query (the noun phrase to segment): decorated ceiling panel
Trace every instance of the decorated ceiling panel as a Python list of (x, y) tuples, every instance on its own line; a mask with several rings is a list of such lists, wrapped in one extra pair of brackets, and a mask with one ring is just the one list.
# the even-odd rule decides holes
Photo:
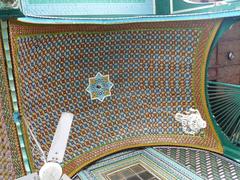
[[(68, 111), (75, 114), (64, 161), (64, 170), (68, 175), (73, 175), (86, 165), (104, 156), (124, 149), (142, 146), (165, 145), (174, 145), (194, 147), (222, 153), (222, 147), (213, 127), (208, 110), (205, 97), (205, 68), (209, 48), (221, 21), (217, 20), (205, 21), (159, 22), (110, 25), (41, 25), (25, 24), (14, 21), (10, 22), (9, 26), (17, 90), (21, 117), (30, 123), (31, 127), (44, 151), (48, 152), (61, 112)], [(206, 124), (193, 133), (184, 130), (183, 124), (175, 119), (176, 113), (181, 113), (191, 108), (198, 109)], [(34, 151), (34, 144), (24, 129), (28, 152), (33, 169), (38, 169), (43, 163), (40, 158)], [(187, 124), (190, 129), (192, 124)]]

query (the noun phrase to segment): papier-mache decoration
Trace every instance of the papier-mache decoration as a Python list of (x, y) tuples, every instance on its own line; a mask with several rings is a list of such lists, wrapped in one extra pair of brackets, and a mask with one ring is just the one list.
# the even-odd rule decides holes
[(113, 87), (113, 83), (111, 81), (110, 83), (109, 75), (102, 75), (99, 71), (95, 77), (89, 78), (89, 84), (86, 90), (86, 91), (90, 93), (91, 99), (93, 100), (97, 99), (102, 102), (105, 98), (111, 96), (111, 88)]
[(176, 113), (175, 118), (176, 120), (182, 124), (182, 128), (184, 133), (193, 135), (199, 133), (201, 129), (207, 128), (206, 127), (206, 121), (202, 119), (201, 115), (197, 109), (190, 108), (189, 111), (185, 111), (184, 113)]

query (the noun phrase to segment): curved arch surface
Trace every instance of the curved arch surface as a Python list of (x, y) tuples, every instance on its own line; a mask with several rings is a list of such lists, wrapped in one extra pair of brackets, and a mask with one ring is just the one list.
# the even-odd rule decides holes
[[(15, 75), (21, 116), (29, 122), (42, 146), (43, 150), (48, 152), (57, 122), (62, 111), (69, 111), (75, 114), (72, 128), (64, 159), (64, 171), (71, 176), (88, 164), (102, 157), (118, 151), (134, 147), (161, 145), (172, 145), (193, 147), (223, 153), (221, 144), (212, 124), (208, 110), (205, 95), (205, 81), (206, 63), (210, 46), (222, 20), (157, 22), (104, 25), (36, 25), (11, 21), (9, 25)], [(181, 124), (174, 119), (174, 114), (187, 110), (192, 107), (197, 108), (207, 123), (207, 127), (196, 135), (190, 135), (183, 132)], [(95, 77), (98, 72), (104, 75), (109, 75), (109, 79), (113, 84), (110, 96), (106, 97), (103, 101), (91, 100), (90, 95), (86, 90), (90, 82), (89, 78)], [(33, 144), (24, 129), (28, 152), (32, 169), (38, 169), (42, 163), (39, 156), (34, 153)]]

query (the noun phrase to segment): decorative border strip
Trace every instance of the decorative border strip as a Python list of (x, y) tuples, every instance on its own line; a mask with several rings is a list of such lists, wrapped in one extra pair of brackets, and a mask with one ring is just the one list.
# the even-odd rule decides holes
[(142, 15), (138, 16), (116, 17), (67, 17), (47, 16), (29, 15), (26, 17), (17, 18), (20, 22), (38, 24), (123, 24), (130, 23), (151, 22), (158, 22), (177, 21), (181, 21), (185, 20), (185, 21), (214, 19), (219, 18), (236, 17), (240, 16), (240, 10), (238, 9), (232, 9), (228, 10), (224, 10), (220, 12), (207, 12), (183, 14), (158, 15)]
[(18, 108), (18, 104), (15, 86), (13, 72), (12, 61), (11, 57), (9, 41), (8, 30), (8, 26), (7, 21), (1, 21), (1, 29), (3, 42), (3, 46), (5, 54), (5, 56), (7, 67), (7, 72), (10, 89), (11, 98), (13, 107), (13, 116), (16, 127), (21, 150), (23, 160), (25, 169), (27, 173), (31, 173), (30, 165), (29, 164), (29, 160), (26, 151), (26, 147), (24, 141), (23, 134), (21, 126), (19, 112)]
[[(119, 153), (112, 155), (108, 158), (99, 161), (86, 169), (79, 172), (75, 177), (79, 177), (84, 180), (93, 179), (103, 179), (103, 174), (104, 174), (110, 171), (138, 163), (142, 164), (144, 166), (154, 174), (158, 176), (164, 177), (168, 179), (173, 179), (177, 178), (182, 179), (188, 178), (201, 180), (203, 178), (196, 174), (192, 171), (184, 167), (180, 164), (176, 162), (172, 159), (168, 157), (164, 154), (152, 148), (147, 148), (143, 150), (127, 151), (127, 153)], [(161, 170), (165, 169), (165, 171)], [(161, 171), (161, 175), (159, 174)]]

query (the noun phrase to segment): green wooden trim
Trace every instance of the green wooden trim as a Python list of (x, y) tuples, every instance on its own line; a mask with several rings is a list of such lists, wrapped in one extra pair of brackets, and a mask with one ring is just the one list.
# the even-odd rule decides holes
[[(239, 9), (240, 5), (240, 2), (237, 0), (227, 0), (225, 1), (231, 3), (227, 5), (222, 5), (216, 6), (212, 3), (188, 3), (183, 0), (155, 0), (156, 14), (157, 15), (166, 15), (177, 14), (196, 15), (198, 12), (200, 17), (201, 13), (214, 12), (219, 13), (223, 11), (231, 10), (235, 10)], [(25, 17), (24, 16), (20, 9), (6, 8), (0, 8), (0, 19), (5, 20), (6, 20), (10, 18)], [(100, 2), (105, 2), (118, 3), (122, 2), (127, 3), (132, 3), (130, 2), (138, 3), (146, 1), (147, 0), (103, 0)], [(105, 17), (108, 17), (112, 18), (125, 17), (125, 16), (132, 17), (129, 15), (116, 15), (109, 15)], [(96, 0), (82, 0), (82, 2), (95, 3), (98, 1)], [(65, 15), (67, 16), (60, 16), (59, 18), (63, 17), (78, 18), (83, 17), (81, 16), (75, 16), (77, 17)], [(86, 17), (93, 18), (96, 16), (83, 16)], [(45, 0), (51, 2), (55, 2), (55, 0)], [(38, 2), (41, 4), (44, 2), (40, 1)], [(35, 0), (30, 0), (28, 1), (32, 2)], [(66, 2), (62, 0), (61, 0), (61, 2)], [(59, 16), (54, 16), (57, 17)]]
[(240, 91), (240, 85), (226, 83), (220, 82), (208, 81), (209, 84), (223, 86), (234, 88), (239, 89), (239, 93)]
[(29, 163), (29, 159), (26, 152), (26, 148), (23, 135), (21, 124), (19, 121), (15, 121), (14, 119), (20, 118), (15, 116), (19, 114), (18, 105), (18, 103), (17, 98), (15, 85), (14, 80), (13, 72), (12, 61), (11, 57), (9, 40), (8, 31), (8, 25), (7, 21), (0, 21), (3, 43), (7, 68), (8, 79), (10, 87), (11, 99), (12, 100), (14, 115), (13, 113), (14, 120), (17, 128), (17, 132), (19, 140), (22, 156), (24, 162), (24, 166), (27, 173), (31, 173), (30, 165)]
[(170, 0), (157, 0), (155, 1), (156, 13), (158, 15), (167, 15), (171, 14), (170, 7)]
[(214, 2), (202, 3), (192, 3), (186, 2), (183, 0), (169, 0), (173, 2), (173, 6), (172, 8), (173, 14), (188, 14), (190, 15), (194, 13), (198, 13), (215, 12), (219, 12), (229, 10), (239, 9), (240, 4), (239, 0), (228, 0), (224, 2), (228, 4), (221, 4), (218, 2), (220, 4), (216, 5)]
[[(238, 162), (240, 162), (240, 154), (239, 147), (236, 146), (232, 144), (228, 138), (222, 131), (218, 124), (217, 125), (216, 120), (211, 110), (209, 98), (208, 89), (208, 72), (206, 71), (205, 80), (205, 89), (207, 104), (212, 121), (213, 121), (214, 127), (221, 141), (224, 151), (224, 155)], [(211, 56), (212, 56), (214, 49), (216, 46), (219, 40), (226, 31), (234, 24), (240, 20), (240, 18), (238, 17), (236, 18), (226, 18), (223, 22), (217, 33), (211, 46), (207, 61), (206, 70), (207, 70), (209, 68)], [(222, 83), (218, 82), (218, 83), (223, 84), (225, 84), (226, 83)], [(232, 86), (236, 86), (234, 85), (229, 85)]]
[(221, 128), (224, 133), (232, 143), (236, 145), (240, 145), (240, 113), (239, 109), (240, 105), (240, 86), (236, 85), (218, 82), (213, 82), (209, 81), (208, 84), (208, 90), (210, 103), (212, 111), (218, 124)]
[(20, 9), (0, 9), (0, 20), (3, 19), (1, 20), (6, 20), (11, 18), (24, 17), (24, 16)]
[(214, 4), (212, 3), (190, 3), (186, 2), (183, 0), (169, 0), (173, 2), (173, 11), (178, 11), (190, 9), (194, 9), (202, 7), (204, 7)]

